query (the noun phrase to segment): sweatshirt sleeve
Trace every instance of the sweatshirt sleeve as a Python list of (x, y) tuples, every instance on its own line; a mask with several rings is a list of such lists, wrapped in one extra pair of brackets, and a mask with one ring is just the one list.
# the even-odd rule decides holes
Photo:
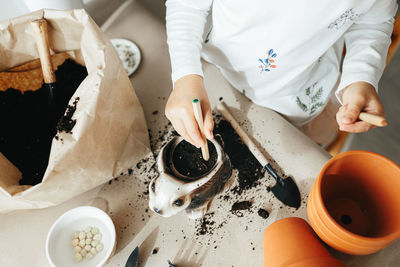
[(172, 79), (173, 83), (180, 78), (189, 74), (197, 74), (203, 76), (200, 56), (203, 40), (203, 33), (208, 13), (211, 7), (212, 0), (166, 0), (166, 20), (167, 40), (168, 44), (172, 70)]
[(397, 5), (396, 0), (377, 0), (367, 12), (359, 16), (352, 26), (347, 31), (344, 35), (344, 39), (346, 47), (346, 54), (344, 58), (341, 80), (336, 93), (338, 99), (342, 104), (342, 97), (343, 89), (352, 83), (359, 81), (369, 82), (378, 91), (378, 84), (386, 64), (386, 58), (389, 46), (391, 42), (391, 36), (393, 28), (394, 17), (397, 10)]

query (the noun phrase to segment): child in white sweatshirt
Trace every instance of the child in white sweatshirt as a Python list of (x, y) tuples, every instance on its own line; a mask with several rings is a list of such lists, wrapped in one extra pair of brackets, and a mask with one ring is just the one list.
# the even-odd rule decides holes
[[(330, 132), (323, 124), (327, 122), (323, 115), (324, 110), (332, 110), (331, 97), (334, 93), (342, 105), (339, 110), (335, 109), (337, 123), (341, 130), (351, 132), (364, 132), (370, 130), (373, 125), (356, 119), (361, 111), (384, 116), (385, 112), (377, 94), (379, 80), (385, 67), (385, 63), (397, 7), (396, 0), (325, 0), (283, 1), (259, 0), (245, 1), (239, 0), (166, 0), (167, 12), (166, 18), (168, 42), (172, 68), (172, 78), (174, 87), (166, 106), (166, 115), (180, 135), (199, 148), (203, 142), (194, 116), (191, 102), (195, 98), (201, 99), (205, 129), (205, 136), (212, 139), (213, 121), (209, 101), (203, 82), (203, 76), (200, 58), (215, 64), (233, 87), (245, 93), (254, 103), (277, 111), (319, 143), (326, 143), (329, 138), (318, 138), (318, 136), (333, 136), (318, 130), (318, 134), (313, 133), (314, 129), (321, 129)], [(205, 28), (206, 22), (211, 18), (211, 28)], [(344, 45), (346, 53), (342, 60)], [(318, 121), (316, 117), (324, 118)]]

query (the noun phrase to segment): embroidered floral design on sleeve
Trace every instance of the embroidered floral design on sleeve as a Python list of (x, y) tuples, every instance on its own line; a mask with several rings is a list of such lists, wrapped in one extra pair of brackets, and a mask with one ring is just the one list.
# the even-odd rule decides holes
[(305, 97), (301, 98), (297, 96), (296, 98), (296, 102), (300, 109), (308, 113), (311, 115), (316, 112), (319, 108), (324, 106), (324, 102), (320, 101), (321, 98), (323, 93), (323, 88), (322, 86), (317, 89), (318, 82), (315, 82), (315, 83), (305, 89)]
[(328, 27), (328, 29), (338, 30), (339, 29), (343, 26), (349, 21), (353, 21), (357, 19), (360, 15), (360, 14), (355, 13), (353, 9), (352, 8), (347, 10), (341, 15), (341, 16), (331, 23)]
[(270, 69), (276, 68), (276, 63), (275, 63), (277, 55), (272, 48), (266, 54), (266, 58), (262, 59), (263, 58), (259, 58), (258, 61), (260, 64), (258, 67), (261, 73), (265, 71), (268, 72), (272, 70)]

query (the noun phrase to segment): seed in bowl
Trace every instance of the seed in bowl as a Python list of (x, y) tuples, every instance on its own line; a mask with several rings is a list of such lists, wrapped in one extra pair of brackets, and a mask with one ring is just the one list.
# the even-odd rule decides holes
[(95, 234), (93, 238), (95, 240), (99, 240), (100, 241), (102, 237), (100, 233), (99, 234)]
[(76, 238), (75, 237), (72, 241), (72, 246), (74, 247), (78, 246), (79, 242), (80, 241)]
[(75, 232), (73, 236), (73, 238), (78, 239), (79, 237), (79, 232)]
[(80, 247), (84, 247), (86, 244), (85, 240), (80, 240), (79, 245)]
[(80, 252), (81, 255), (84, 256), (87, 254), (87, 251), (84, 249), (83, 248)]
[(103, 245), (101, 242), (102, 236), (97, 227), (88, 227), (83, 231), (75, 232), (72, 237), (71, 243), (74, 248), (75, 253), (74, 260), (79, 263), (83, 258), (90, 259), (94, 257), (97, 253), (103, 250)]
[(101, 243), (96, 246), (96, 250), (99, 252), (103, 250), (103, 246)]
[(74, 259), (76, 262), (80, 262), (82, 259), (82, 255), (80, 253), (76, 253), (74, 257)]
[(93, 255), (97, 254), (97, 252), (96, 248), (92, 247), (90, 251), (90, 253), (94, 254)]
[(79, 234), (79, 239), (82, 240), (86, 238), (86, 233), (83, 231), (82, 230)]

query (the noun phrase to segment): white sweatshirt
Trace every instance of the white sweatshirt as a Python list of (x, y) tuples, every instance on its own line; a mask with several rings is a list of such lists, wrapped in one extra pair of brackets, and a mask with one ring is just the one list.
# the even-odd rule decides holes
[[(193, 74), (203, 75), (200, 57), (216, 65), (227, 80), (235, 87), (257, 104), (270, 108), (284, 115), (297, 126), (303, 125), (320, 113), (335, 89), (339, 99), (341, 90), (351, 83), (358, 81), (368, 82), (378, 89), (378, 83), (384, 68), (397, 7), (396, 0), (310, 0), (296, 1), (282, 0), (278, 1), (266, 0), (167, 0), (167, 35), (172, 68), (172, 78), (173, 82), (186, 75)], [(346, 52), (341, 70), (343, 42), (346, 46)], [(204, 27), (211, 17), (211, 27)]]

